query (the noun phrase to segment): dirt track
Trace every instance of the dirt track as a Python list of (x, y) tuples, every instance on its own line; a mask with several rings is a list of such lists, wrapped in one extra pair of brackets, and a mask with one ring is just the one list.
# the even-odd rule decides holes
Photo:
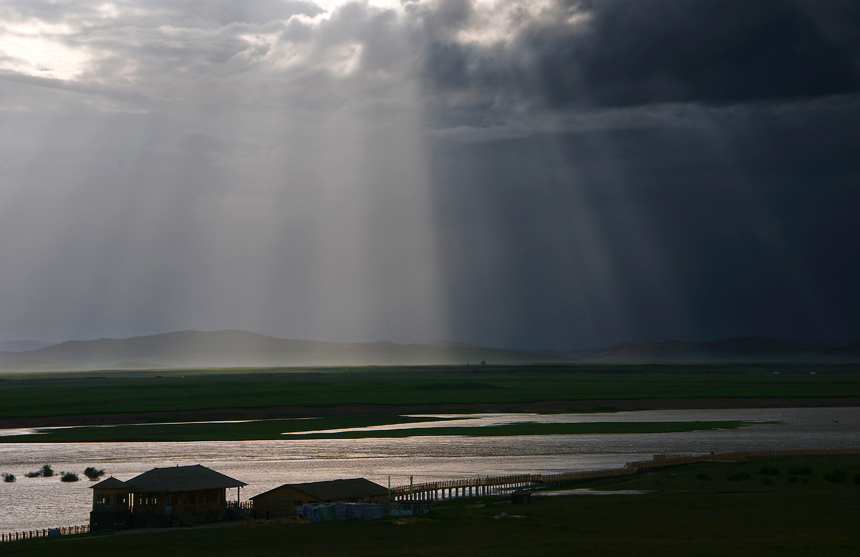
[(371, 414), (425, 414), (503, 412), (556, 412), (567, 411), (669, 409), (821, 407), (851, 407), (860, 406), (860, 397), (753, 397), (749, 398), (662, 398), (606, 400), (550, 401), (530, 403), (407, 405), (366, 405), (358, 404), (327, 406), (287, 406), (256, 408), (216, 408), (190, 411), (84, 414), (30, 418), (24, 417), (0, 419), (0, 429), (33, 427), (146, 423), (189, 421), (228, 420)]

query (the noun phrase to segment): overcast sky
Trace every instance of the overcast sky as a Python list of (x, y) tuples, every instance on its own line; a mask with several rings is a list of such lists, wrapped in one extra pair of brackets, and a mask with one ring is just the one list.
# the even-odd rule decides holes
[(860, 2), (853, 0), (373, 0), (369, 1), (233, 0), (72, 1), (4, 0), (0, 2), (0, 339), (53, 340), (123, 337), (185, 329), (246, 329), (280, 337), (340, 341), (422, 342), (447, 339), (486, 345), (543, 348), (597, 347), (623, 340), (700, 340), (752, 335), (831, 343), (860, 339)]

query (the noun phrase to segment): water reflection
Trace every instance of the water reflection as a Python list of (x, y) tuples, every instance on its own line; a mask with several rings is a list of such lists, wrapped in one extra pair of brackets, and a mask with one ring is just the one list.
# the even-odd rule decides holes
[(90, 481), (64, 484), (57, 478), (23, 478), (24, 474), (49, 462), (57, 472), (66, 470), (79, 472), (91, 465), (124, 480), (157, 466), (202, 464), (250, 484), (242, 493), (243, 499), (282, 484), (361, 476), (386, 486), (390, 475), (393, 486), (408, 483), (410, 475), (418, 482), (475, 476), (527, 473), (551, 473), (621, 466), (628, 461), (646, 459), (657, 453), (699, 453), (747, 450), (837, 449), (860, 448), (860, 409), (856, 408), (788, 409), (674, 410), (608, 414), (549, 415), (556, 419), (580, 418), (591, 421), (683, 421), (742, 420), (783, 422), (779, 424), (763, 424), (732, 430), (647, 434), (612, 434), (490, 437), (424, 437), (329, 440), (290, 439), (267, 441), (137, 443), (0, 443), (0, 471), (16, 474), (17, 482), (0, 484), (0, 531), (6, 532), (86, 523), (91, 505)]

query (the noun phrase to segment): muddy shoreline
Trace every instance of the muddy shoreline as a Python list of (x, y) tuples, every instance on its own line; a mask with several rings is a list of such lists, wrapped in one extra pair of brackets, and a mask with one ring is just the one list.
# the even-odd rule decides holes
[(860, 407), (860, 397), (704, 397), (695, 398), (600, 399), (596, 400), (546, 401), (527, 403), (504, 403), (397, 405), (355, 404), (324, 406), (285, 406), (254, 408), (229, 407), (167, 412), (101, 413), (81, 414), (45, 417), (24, 417), (0, 418), (0, 429), (149, 423), (190, 421), (241, 420), (326, 416), (388, 414), (429, 414), (507, 412), (545, 412), (682, 409), (753, 408), (828, 407)]

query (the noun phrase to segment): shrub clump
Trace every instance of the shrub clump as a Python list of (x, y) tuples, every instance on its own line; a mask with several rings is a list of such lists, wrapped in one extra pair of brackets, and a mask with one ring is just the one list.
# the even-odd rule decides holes
[(713, 479), (712, 477), (707, 474), (703, 473), (702, 473), (696, 476), (697, 481), (698, 480), (707, 481), (712, 481)]
[(854, 476), (854, 483), (860, 485), (860, 474), (858, 474)]
[(763, 475), (779, 475), (780, 473), (778, 469), (770, 467), (764, 466), (758, 473), (758, 474)]
[(3, 481), (7, 483), (15, 482), (16, 478), (14, 474), (8, 473), (3, 473)]
[(84, 474), (89, 480), (94, 481), (98, 479), (105, 474), (105, 469), (97, 469), (93, 467), (88, 467), (84, 470)]
[(76, 482), (80, 480), (77, 474), (73, 472), (61, 472), (60, 480), (63, 482)]
[(809, 467), (803, 467), (799, 469), (789, 470), (790, 475), (791, 474), (798, 475), (811, 475), (812, 471)]
[(738, 473), (730, 475), (726, 478), (730, 481), (740, 481), (744, 480), (749, 479), (751, 478), (750, 474), (744, 473)]
[(829, 473), (824, 475), (824, 480), (835, 483), (847, 483), (847, 476), (846, 472), (842, 470), (836, 469)]
[(54, 475), (54, 471), (50, 465), (44, 464), (39, 470), (25, 473), (25, 477), (29, 478), (44, 477), (51, 477)]

